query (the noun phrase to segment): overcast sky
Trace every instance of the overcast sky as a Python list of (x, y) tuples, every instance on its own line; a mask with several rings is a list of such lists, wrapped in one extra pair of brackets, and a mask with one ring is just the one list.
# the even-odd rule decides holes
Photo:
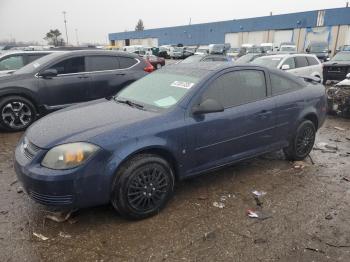
[(20, 41), (38, 41), (44, 44), (43, 36), (51, 29), (58, 29), (64, 34), (63, 11), (67, 11), (67, 19), (69, 42), (76, 45), (76, 38), (75, 29), (77, 29), (80, 43), (88, 42), (92, 43), (96, 42), (107, 43), (108, 33), (134, 30), (138, 19), (142, 18), (146, 29), (172, 26), (188, 24), (191, 17), (192, 24), (197, 23), (210, 22), (269, 15), (270, 10), (275, 14), (341, 7), (345, 7), (346, 0), (266, 0), (204, 0), (200, 1), (180, 0), (135, 0), (129, 1), (113, 0), (0, 0), (0, 40), (13, 39)]

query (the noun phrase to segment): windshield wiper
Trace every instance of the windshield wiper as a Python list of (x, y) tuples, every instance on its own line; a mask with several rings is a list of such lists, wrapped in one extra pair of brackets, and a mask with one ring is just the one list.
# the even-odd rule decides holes
[(120, 103), (126, 104), (132, 107), (137, 107), (135, 108), (143, 109), (144, 107), (143, 105), (133, 102), (129, 100), (124, 100), (116, 99), (114, 100)]

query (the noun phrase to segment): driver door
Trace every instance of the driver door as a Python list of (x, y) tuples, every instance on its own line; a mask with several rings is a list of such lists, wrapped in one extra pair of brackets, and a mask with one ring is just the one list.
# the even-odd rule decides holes
[(88, 101), (89, 99), (90, 76), (85, 73), (85, 58), (86, 57), (82, 56), (67, 58), (45, 69), (57, 69), (58, 75), (54, 77), (50, 78), (44, 78), (40, 77), (39, 80), (40, 91), (45, 100), (44, 104), (49, 107), (58, 108), (81, 102)]

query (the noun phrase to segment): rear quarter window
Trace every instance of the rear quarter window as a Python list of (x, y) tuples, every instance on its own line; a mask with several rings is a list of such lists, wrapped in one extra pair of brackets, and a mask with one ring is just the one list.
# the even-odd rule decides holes
[(319, 65), (319, 63), (316, 58), (312, 57), (306, 57), (309, 65)]
[(270, 73), (270, 77), (272, 89), (272, 95), (276, 95), (281, 94), (288, 92), (294, 91), (302, 88), (302, 86), (296, 82), (292, 80), (282, 76), (272, 73)]
[(121, 70), (122, 69), (124, 69), (129, 68), (136, 64), (137, 62), (137, 60), (133, 58), (127, 57), (118, 57), (119, 62)]
[(305, 56), (296, 56), (295, 58), (296, 66), (297, 68), (306, 67), (308, 66), (308, 62)]

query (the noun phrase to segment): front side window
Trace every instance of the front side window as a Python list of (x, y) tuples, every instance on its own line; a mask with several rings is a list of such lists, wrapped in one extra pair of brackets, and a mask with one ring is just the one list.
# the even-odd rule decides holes
[(59, 75), (60, 74), (69, 74), (76, 73), (85, 72), (85, 58), (83, 57), (76, 57), (72, 58), (66, 59), (50, 67), (50, 69), (56, 69)]
[(115, 70), (119, 68), (119, 63), (117, 57), (113, 56), (88, 56), (87, 59), (89, 67), (88, 71), (100, 71), (111, 70)]
[(208, 99), (212, 99), (216, 100), (224, 106), (224, 108), (228, 108), (255, 101), (260, 100), (266, 98), (267, 94), (265, 75), (263, 71), (253, 70), (243, 70), (241, 71), (236, 71), (227, 73), (217, 78), (208, 88), (204, 93), (202, 97), (201, 101)]
[(276, 95), (292, 91), (302, 88), (297, 83), (289, 79), (273, 73), (270, 73), (270, 77), (272, 89), (272, 95)]
[(296, 65), (297, 68), (306, 67), (308, 66), (308, 63), (306, 57), (302, 56), (297, 56), (295, 57)]
[(294, 58), (290, 57), (291, 58), (288, 58), (284, 61), (282, 66), (285, 65), (289, 65), (290, 70), (291, 69), (295, 69), (295, 67), (296, 67)]
[(5, 58), (0, 61), (0, 71), (7, 70), (16, 70), (24, 66), (24, 64), (23, 57), (18, 55), (17, 56), (13, 56), (7, 57)]

